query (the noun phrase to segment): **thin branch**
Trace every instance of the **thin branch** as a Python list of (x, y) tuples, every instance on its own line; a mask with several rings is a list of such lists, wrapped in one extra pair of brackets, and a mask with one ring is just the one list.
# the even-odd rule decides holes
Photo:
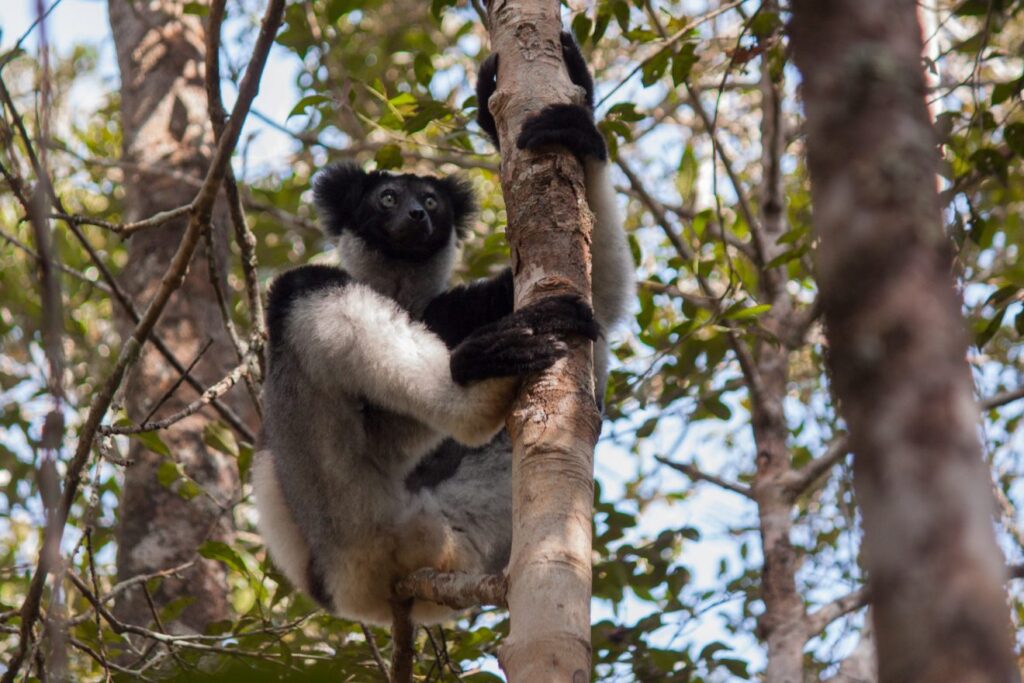
[(152, 407), (141, 421), (144, 425), (177, 390), (185, 380), (185, 377), (190, 373), (213, 344), (213, 340), (211, 337), (199, 350), (192, 361), (186, 369), (184, 373), (179, 374), (178, 378), (153, 405)]
[(250, 351), (243, 358), (241, 363), (231, 370), (228, 374), (215, 384), (206, 389), (199, 398), (174, 414), (156, 422), (147, 422), (134, 426), (103, 425), (97, 430), (101, 435), (124, 434), (134, 434), (165, 429), (182, 420), (198, 412), (229, 391), (238, 381), (251, 372), (253, 355)]
[[(220, 184), (252, 101), (256, 94), (266, 59), (283, 16), (284, 0), (270, 0), (252, 56), (240, 86), (237, 100), (225, 133), (217, 147), (202, 186), (197, 194), (188, 227), (153, 299), (133, 332), (123, 345), (114, 370), (92, 400), (74, 455), (68, 463), (62, 500), (56, 513), (57, 527), (55, 544), (59, 546), (61, 537), (98, 429), (128, 369), (138, 357), (144, 344), (155, 326), (171, 296), (181, 285), (204, 226), (209, 222)], [(46, 553), (40, 553), (37, 566), (22, 606), (22, 621), (19, 645), (2, 679), (2, 683), (13, 683), (30, 648), (33, 627), (39, 615), (40, 602), (47, 575), (51, 567)], [(10, 95), (0, 81), (0, 90), (6, 101)], [(34, 167), (41, 168), (36, 160)]]
[(367, 626), (363, 623), (359, 622), (362, 632), (373, 657), (385, 680), (390, 680), (391, 676), (388, 666), (385, 662), (373, 634)]
[(51, 214), (51, 218), (59, 219), (77, 225), (90, 225), (103, 228), (123, 237), (127, 237), (139, 231), (160, 226), (190, 213), (193, 208), (192, 203), (172, 209), (159, 212), (143, 220), (125, 223), (114, 223), (93, 217), (59, 212)]
[(806, 635), (808, 639), (819, 633), (835, 620), (868, 604), (869, 600), (869, 592), (867, 586), (863, 586), (834, 601), (823, 606), (807, 615), (807, 626)]
[(686, 88), (691, 100), (692, 105), (702, 122), (729, 178), (737, 198), (740, 211), (747, 223), (753, 237), (752, 243), (756, 257), (755, 262), (762, 266), (769, 261), (765, 239), (760, 226), (751, 208), (742, 184), (735, 170), (731, 160), (721, 145), (714, 122), (705, 109), (700, 99), (700, 93), (687, 82)]
[(412, 683), (415, 644), (414, 640), (415, 628), (411, 620), (412, 599), (406, 600), (395, 600), (391, 601), (392, 613), (392, 632), (391, 683)]
[(981, 399), (979, 403), (981, 410), (990, 410), (1001, 407), (1010, 403), (1024, 398), (1024, 387), (1013, 391), (1005, 392)]
[(823, 455), (811, 461), (798, 470), (788, 470), (781, 483), (787, 490), (790, 497), (794, 499), (806, 491), (825, 474), (829, 471), (849, 453), (849, 440), (847, 434), (842, 434), (831, 444)]
[[(112, 294), (112, 290), (103, 282), (89, 277), (80, 271), (76, 270), (58, 262), (54, 264), (60, 271), (72, 276), (94, 287), (108, 295)], [(42, 257), (26, 244), (22, 242), (12, 235), (0, 229), (0, 238), (8, 242), (16, 247), (32, 258), (38, 260)]]
[[(229, 215), (235, 234), (235, 240), (239, 248), (244, 276), (252, 331), (252, 345), (260, 349), (266, 336), (264, 314), (257, 273), (256, 238), (247, 224), (240, 194), (233, 170), (229, 165), (225, 173), (224, 187), (228, 202)], [(226, 124), (220, 84), (220, 50), (221, 28), (225, 13), (225, 2), (216, 2), (211, 5), (206, 35), (205, 78), (209, 117), (215, 133), (215, 139), (220, 140)], [(265, 372), (263, 354), (257, 354), (260, 376)], [(254, 395), (256, 410), (260, 413), (260, 407), (253, 383), (249, 388)]]
[(640, 288), (659, 294), (664, 294), (673, 297), (681, 299), (696, 306), (712, 311), (717, 311), (719, 308), (718, 300), (713, 298), (685, 292), (673, 285), (669, 285), (651, 280), (642, 280), (637, 283)]
[(726, 3), (715, 9), (691, 21), (672, 35), (664, 39), (663, 44), (654, 52), (642, 61), (632, 70), (596, 104), (595, 108), (601, 106), (649, 63), (658, 57), (666, 50), (672, 47), (696, 28), (710, 20), (742, 4), (744, 0), (735, 0), (734, 2)]
[(705, 481), (753, 500), (753, 494), (750, 488), (733, 482), (730, 482), (717, 476), (705, 473), (692, 464), (675, 462), (660, 456), (655, 456), (655, 459), (659, 462), (682, 473), (694, 481)]
[(457, 572), (448, 573), (428, 568), (424, 568), (414, 572), (397, 583), (394, 590), (397, 597), (402, 599), (415, 598), (437, 603), (459, 610), (481, 605), (494, 605), (503, 608), (507, 607), (507, 578), (502, 575), (480, 575)]

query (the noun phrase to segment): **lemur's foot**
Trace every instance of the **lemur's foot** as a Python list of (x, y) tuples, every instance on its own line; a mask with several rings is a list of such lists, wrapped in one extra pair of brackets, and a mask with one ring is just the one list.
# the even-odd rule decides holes
[(607, 149), (604, 139), (594, 123), (591, 112), (587, 108), (573, 104), (556, 104), (547, 107), (525, 122), (517, 140), (517, 148), (533, 150), (550, 145), (560, 145), (567, 148), (582, 161), (589, 158), (595, 158), (604, 162), (607, 158)]
[(594, 83), (586, 62), (570, 32), (562, 31), (560, 37), (562, 47), (563, 59), (572, 82), (585, 90), (587, 107), (592, 110), (594, 103)]

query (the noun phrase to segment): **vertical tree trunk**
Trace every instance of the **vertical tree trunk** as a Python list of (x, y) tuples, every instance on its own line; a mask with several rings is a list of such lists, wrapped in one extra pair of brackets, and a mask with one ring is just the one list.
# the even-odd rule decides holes
[[(203, 85), (204, 26), (196, 17), (182, 14), (184, 0), (160, 0), (143, 3), (110, 0), (109, 11), (122, 80), (121, 103), (124, 159), (155, 171), (125, 173), (125, 220), (134, 220), (189, 203), (195, 195), (195, 188), (158, 171), (174, 171), (202, 179), (210, 162), (212, 140)], [(205, 491), (189, 502), (159, 483), (156, 472), (164, 458), (135, 443), (130, 454), (134, 464), (127, 469), (119, 512), (117, 576), (121, 579), (181, 564), (194, 558), (198, 545), (210, 538), (225, 539), (231, 532), (230, 506), (238, 487), (234, 463), (205, 447), (202, 437), (203, 415), (195, 415), (160, 433), (174, 458)], [(177, 358), (188, 366), (209, 340), (213, 342), (191, 373), (205, 385), (215, 382), (229, 366), (232, 353), (211, 286), (204, 253), (198, 253), (180, 290), (174, 295), (153, 334), (162, 338)], [(158, 606), (183, 596), (193, 599), (180, 618), (181, 624), (200, 631), (210, 622), (227, 616), (225, 571), (217, 562), (202, 560), (181, 579), (165, 579), (154, 599)], [(178, 245), (188, 218), (135, 234), (129, 242), (129, 260), (121, 279), (140, 307), (149, 301)], [(180, 375), (148, 344), (125, 389), (125, 404), (133, 419), (142, 420)], [(120, 594), (117, 607), (120, 618), (135, 623), (149, 623), (153, 616), (141, 588)], [(185, 384), (163, 406), (155, 417), (179, 409), (192, 398)], [(223, 220), (215, 220), (215, 240), (222, 265), (227, 254)]]
[(873, 0), (795, 1), (792, 34), (796, 63), (802, 72), (816, 229), (820, 238), (819, 282), (826, 321), (835, 394), (850, 431), (857, 496), (863, 512), (864, 554), (870, 584), (881, 682), (968, 682), (1020, 680), (1011, 651), (1009, 617), (1003, 588), (1004, 562), (994, 540), (990, 486), (978, 439), (978, 415), (965, 356), (967, 346), (959, 299), (951, 284), (950, 244), (942, 232), (936, 190), (936, 141), (925, 104), (921, 56), (922, 43), (914, 2)]
[[(789, 361), (787, 344), (762, 339), (756, 345), (754, 382), (748, 381), (752, 395), (751, 414), (758, 469), (751, 489), (758, 506), (764, 561), (762, 588), (765, 611), (759, 622), (768, 651), (765, 679), (768, 683), (800, 683), (803, 678), (803, 649), (808, 636), (803, 601), (795, 586), (799, 559), (791, 540), (793, 500), (784, 482), (792, 472), (784, 402), (787, 392)], [(760, 226), (755, 226), (754, 235), (763, 263), (770, 263), (784, 248), (777, 241), (786, 231), (785, 202), (780, 164), (785, 144), (782, 115), (781, 84), (776, 82), (769, 63), (770, 55), (767, 51), (761, 59), (761, 115), (762, 177), (760, 191)], [(792, 301), (786, 289), (786, 266), (770, 269), (762, 268), (760, 296), (773, 307), (762, 319), (762, 324), (776, 339), (785, 339), (791, 325)], [(762, 6), (769, 11), (778, 11), (776, 3), (768, 1)]]
[[(512, 683), (584, 682), (590, 679), (590, 626), (593, 472), (593, 450), (601, 426), (593, 395), (591, 344), (578, 344), (571, 356), (525, 388), (507, 424), (513, 441), (513, 544), (509, 570), (510, 633), (500, 652), (500, 662)], [(569, 153), (556, 149), (542, 153), (523, 153), (515, 147), (515, 137), (527, 117), (551, 103), (571, 101), (576, 92), (562, 63), (558, 0), (512, 0), (491, 3), (490, 28), (493, 50), (500, 54), (498, 88), (489, 103), (501, 137), (502, 160), (501, 177), (508, 215), (517, 307), (549, 295), (574, 292), (589, 296), (590, 238), (592, 216), (587, 206), (581, 166)]]

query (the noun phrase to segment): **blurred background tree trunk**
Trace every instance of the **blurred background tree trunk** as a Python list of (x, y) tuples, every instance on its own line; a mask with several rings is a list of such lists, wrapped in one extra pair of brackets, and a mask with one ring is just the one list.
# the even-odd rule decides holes
[[(197, 189), (187, 178), (203, 179), (213, 149), (204, 88), (204, 26), (197, 17), (183, 14), (184, 2), (177, 0), (137, 3), (112, 0), (108, 5), (121, 76), (121, 113), (124, 161), (131, 163), (125, 173), (125, 221), (135, 220), (190, 203)], [(203, 428), (213, 411), (207, 417), (197, 414), (160, 433), (171, 454), (164, 457), (133, 440), (119, 512), (117, 569), (119, 580), (176, 566), (195, 559), (197, 549), (206, 539), (229, 540), (233, 526), (230, 510), (239, 490), (236, 464), (204, 444)], [(185, 367), (200, 357), (190, 373), (206, 387), (215, 382), (230, 368), (233, 352), (210, 280), (206, 250), (201, 246), (182, 286), (173, 297), (154, 333)], [(152, 599), (158, 608), (180, 598), (188, 602), (180, 616), (181, 625), (198, 630), (228, 615), (226, 573), (220, 563), (201, 559), (181, 577), (164, 579)], [(140, 309), (150, 298), (178, 244), (188, 216), (130, 237), (129, 258), (120, 281)], [(150, 343), (125, 387), (124, 404), (132, 420), (140, 421), (156, 407), (182, 374)], [(121, 593), (116, 606), (120, 619), (144, 625), (155, 620), (143, 587)], [(203, 491), (191, 498), (176, 485), (162, 485), (157, 473), (179, 463)], [(180, 409), (197, 395), (184, 381), (153, 415), (156, 419)], [(227, 242), (222, 210), (214, 213), (214, 243), (220, 265), (226, 262)]]
[(1012, 652), (1004, 557), (994, 541), (991, 480), (983, 464), (979, 432), (980, 417), (966, 360), (967, 346), (961, 299), (952, 283), (952, 242), (943, 232), (937, 186), (937, 141), (925, 100), (921, 32), (915, 3), (857, 0), (823, 3), (803, 0), (794, 5), (792, 36), (796, 64), (802, 72), (815, 229), (820, 239), (818, 274), (830, 352), (828, 359), (840, 412), (848, 423), (854, 460), (854, 483), (863, 517), (863, 555), (868, 575), (881, 681), (966, 682), (1021, 680)]

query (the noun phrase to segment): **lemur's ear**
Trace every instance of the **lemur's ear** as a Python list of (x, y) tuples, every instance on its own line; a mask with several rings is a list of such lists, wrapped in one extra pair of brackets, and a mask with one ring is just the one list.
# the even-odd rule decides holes
[(328, 233), (335, 236), (340, 235), (345, 228), (350, 226), (364, 194), (368, 189), (369, 175), (356, 164), (349, 162), (331, 164), (319, 172), (313, 180), (314, 201), (322, 218), (322, 223)]
[(477, 208), (474, 192), (471, 184), (466, 178), (458, 176), (448, 176), (436, 179), (441, 191), (446, 195), (452, 211), (452, 221), (457, 234), (460, 239), (465, 237), (469, 229)]

